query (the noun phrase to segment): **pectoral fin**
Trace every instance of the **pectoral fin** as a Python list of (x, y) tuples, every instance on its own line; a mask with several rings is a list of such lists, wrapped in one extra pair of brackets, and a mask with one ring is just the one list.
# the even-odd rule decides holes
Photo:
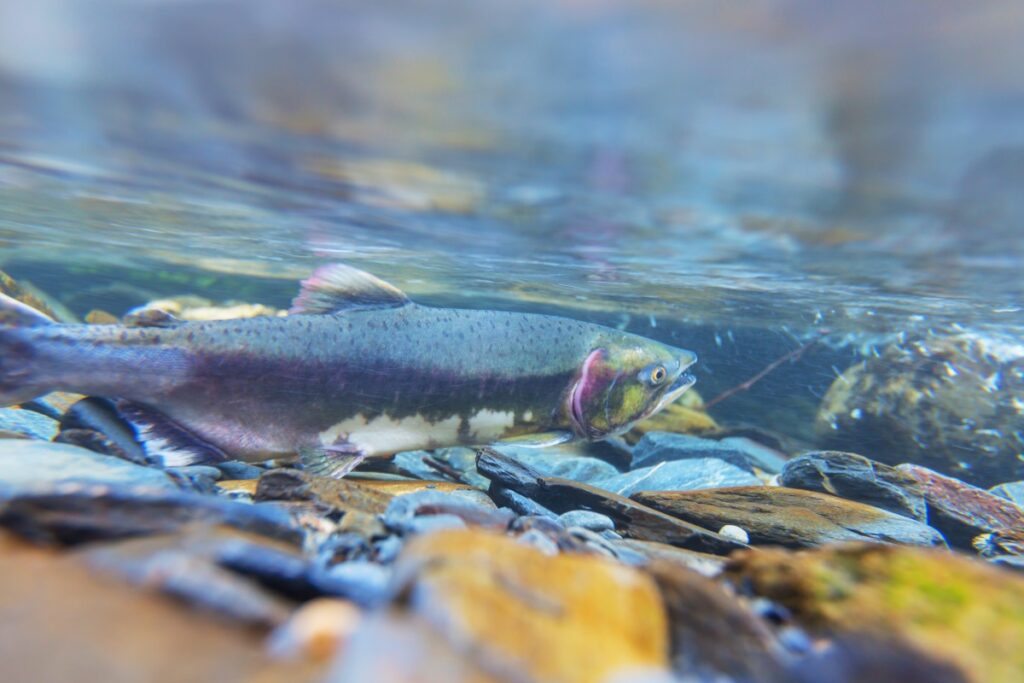
[(330, 446), (300, 448), (299, 453), (301, 462), (305, 471), (315, 475), (341, 479), (353, 469), (366, 457), (366, 453), (357, 447), (346, 442), (341, 442)]
[(499, 440), (496, 444), (518, 446), (528, 448), (542, 448), (570, 442), (575, 438), (573, 433), (566, 431), (551, 431), (507, 438)]

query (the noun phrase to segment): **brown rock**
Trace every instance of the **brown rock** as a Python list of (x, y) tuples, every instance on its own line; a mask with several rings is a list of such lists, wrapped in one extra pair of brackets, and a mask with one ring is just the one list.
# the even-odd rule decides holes
[(171, 599), (95, 575), (74, 556), (33, 548), (0, 533), (0, 658), (3, 680), (39, 683), (81, 681), (172, 683), (202, 680), (254, 683), (319, 681), (323, 675), (321, 666), (311, 662), (280, 664), (269, 659), (264, 650), (262, 631), (242, 628), (190, 611)]
[(1024, 509), (1010, 501), (984, 490), (918, 465), (902, 464), (897, 469), (913, 478), (922, 486), (928, 510), (928, 520), (931, 525), (943, 532), (950, 544), (960, 548), (969, 549), (976, 535), (1011, 529), (1024, 529)]
[(275, 469), (264, 473), (259, 479), (254, 497), (256, 501), (280, 500), (287, 501), (313, 501), (326, 507), (342, 510), (357, 510), (372, 514), (381, 514), (386, 511), (388, 505), (394, 495), (366, 485), (348, 480), (314, 476), (298, 470), (286, 469)]
[(692, 388), (679, 400), (671, 404), (655, 415), (638, 423), (623, 436), (626, 442), (632, 445), (638, 442), (647, 432), (666, 432), (702, 435), (716, 433), (721, 429), (713, 418), (705, 411), (702, 400)]
[(942, 536), (932, 528), (911, 519), (862, 504), (811, 491), (773, 487), (737, 487), (694, 491), (642, 492), (633, 495), (636, 500), (658, 510), (692, 523), (718, 529), (727, 524), (739, 526), (748, 533), (752, 544), (770, 544), (791, 547), (808, 547), (830, 542), (859, 540), (930, 545), (943, 544)]
[(777, 655), (782, 651), (764, 621), (727, 588), (695, 572), (681, 567), (674, 562), (656, 561), (644, 568), (656, 581), (661, 591), (670, 622), (673, 668), (675, 673), (710, 679), (717, 675), (750, 682), (778, 680), (784, 669)]
[(320, 598), (309, 601), (294, 612), (291, 618), (272, 633), (267, 647), (274, 657), (291, 660), (306, 659), (317, 661), (326, 661), (333, 657), (345, 644), (362, 620), (362, 610), (350, 601), (334, 598)]
[(734, 582), (789, 608), (798, 620), (818, 634), (842, 638), (866, 637), (879, 641), (901, 640), (937, 659), (955, 664), (971, 682), (1008, 683), (1024, 680), (1024, 650), (1019, 646), (1024, 638), (1024, 577), (992, 567), (987, 563), (941, 550), (864, 544), (851, 544), (796, 553), (779, 550), (764, 550), (734, 554), (727, 573)]
[[(534, 681), (538, 683), (587, 683), (607, 680), (616, 674), (634, 669), (667, 670), (669, 649), (665, 613), (654, 581), (638, 571), (593, 555), (547, 555), (507, 537), (478, 530), (454, 530), (414, 538), (398, 560), (397, 574), (409, 578), (402, 592), (406, 609), (384, 619), (401, 619), (397, 624), (370, 623), (370, 634), (356, 633), (350, 651), (395, 652), (387, 661), (361, 660), (341, 667), (346, 674), (334, 680), (429, 681)], [(434, 672), (443, 669), (453, 678), (438, 678)], [(416, 625), (428, 623), (431, 637)], [(464, 661), (448, 656), (454, 650)], [(402, 644), (396, 652), (395, 638)], [(397, 669), (404, 675), (391, 675)]]

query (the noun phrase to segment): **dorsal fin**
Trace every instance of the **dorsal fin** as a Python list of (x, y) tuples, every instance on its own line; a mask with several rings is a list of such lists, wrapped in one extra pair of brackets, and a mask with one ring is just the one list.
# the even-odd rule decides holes
[(399, 289), (368, 273), (343, 264), (334, 264), (318, 268), (309, 279), (303, 281), (300, 293), (293, 302), (290, 314), (326, 314), (355, 309), (398, 307), (409, 303), (407, 296)]

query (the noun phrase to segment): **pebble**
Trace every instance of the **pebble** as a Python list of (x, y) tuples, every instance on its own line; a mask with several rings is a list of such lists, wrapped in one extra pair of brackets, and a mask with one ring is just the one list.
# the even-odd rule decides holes
[(332, 657), (359, 625), (363, 611), (352, 602), (335, 598), (318, 598), (303, 605), (287, 621), (272, 632), (267, 641), (267, 650), (271, 657), (288, 660), (311, 659), (317, 661), (325, 661)]
[(497, 486), (492, 489), (492, 495), (496, 501), (507, 506), (520, 515), (529, 516), (557, 518), (558, 516), (555, 512), (531, 499), (513, 490)]
[(741, 543), (748, 544), (749, 542), (749, 534), (742, 528), (732, 524), (728, 524), (721, 527), (718, 532), (722, 536), (735, 540)]
[(663, 462), (659, 464), (634, 470), (595, 482), (594, 485), (622, 496), (630, 496), (639, 491), (677, 491), (742, 486), (758, 486), (762, 482), (751, 472), (716, 458), (694, 458), (690, 459)]
[(171, 467), (165, 468), (166, 472), (178, 474), (190, 478), (200, 478), (200, 477), (217, 481), (222, 478), (222, 471), (216, 467), (201, 465), (192, 465), (191, 466)]
[(558, 555), (560, 551), (557, 542), (549, 536), (538, 529), (529, 529), (517, 537), (518, 542), (531, 546), (548, 556), (553, 556)]
[[(510, 510), (489, 508), (455, 492), (445, 492), (427, 489), (397, 496), (390, 501), (382, 519), (386, 527), (404, 533), (421, 533), (442, 528), (459, 528), (471, 524), (505, 530), (515, 515)], [(458, 525), (451, 520), (458, 519)]]
[(562, 523), (566, 528), (575, 527), (580, 527), (598, 533), (610, 530), (614, 530), (615, 526), (613, 520), (608, 516), (598, 513), (586, 510), (574, 510), (562, 514), (558, 517)]

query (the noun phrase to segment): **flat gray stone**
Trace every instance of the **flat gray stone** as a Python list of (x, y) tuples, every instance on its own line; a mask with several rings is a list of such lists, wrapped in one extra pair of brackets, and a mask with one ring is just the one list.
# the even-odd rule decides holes
[(562, 523), (566, 528), (575, 527), (583, 528), (598, 533), (609, 530), (613, 530), (615, 527), (613, 520), (608, 516), (588, 510), (574, 510), (562, 514), (559, 518)]
[(638, 469), (594, 482), (594, 485), (622, 496), (630, 496), (639, 491), (685, 491), (703, 489), (742, 486), (757, 486), (763, 483), (749, 471), (715, 458), (695, 458), (682, 460), (662, 462), (653, 466)]
[(126, 484), (157, 487), (178, 491), (178, 487), (169, 477), (159, 470), (134, 464), (116, 457), (99, 454), (82, 448), (65, 444), (15, 439), (0, 440), (0, 487), (12, 489), (64, 482), (83, 482), (103, 484)]
[(1, 408), (0, 413), (0, 431), (12, 432), (34, 439), (44, 441), (50, 441), (56, 436), (59, 426), (56, 420), (34, 411), (14, 408)]
[(989, 489), (989, 492), (1006, 499), (1020, 506), (1024, 507), (1024, 481), (1017, 481), (1000, 484)]
[(526, 464), (544, 476), (557, 477), (579, 482), (593, 484), (599, 481), (620, 474), (619, 470), (611, 464), (601, 459), (585, 455), (585, 447), (577, 444), (566, 444), (543, 448), (531, 448), (507, 444), (497, 444), (492, 448)]
[(636, 469), (655, 465), (662, 462), (692, 459), (715, 458), (750, 471), (754, 467), (770, 473), (778, 473), (787, 461), (783, 454), (744, 437), (731, 437), (720, 440), (708, 439), (690, 435), (665, 432), (648, 432), (636, 445), (633, 452), (632, 468)]

